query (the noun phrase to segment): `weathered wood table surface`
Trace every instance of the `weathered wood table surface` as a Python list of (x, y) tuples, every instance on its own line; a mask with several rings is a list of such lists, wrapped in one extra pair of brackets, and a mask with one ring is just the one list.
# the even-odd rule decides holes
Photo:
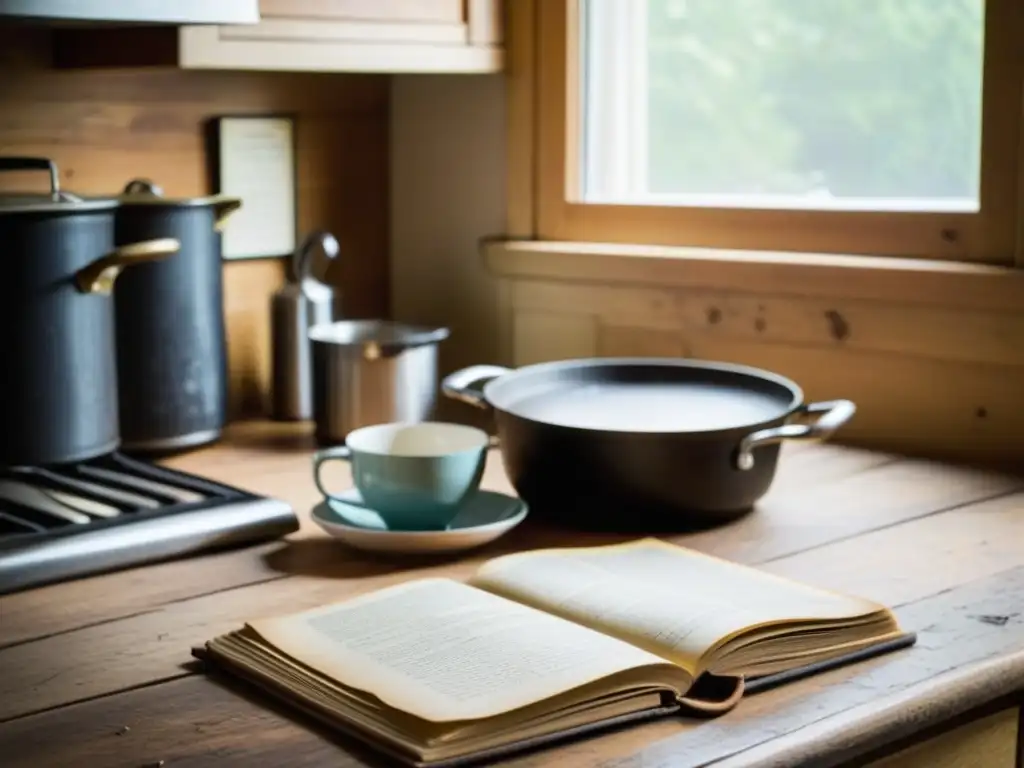
[[(917, 647), (749, 697), (733, 712), (715, 721), (665, 720), (509, 760), (515, 766), (763, 766), (904, 765), (1009, 768), (1019, 764), (1019, 711), (1024, 699), (1024, 479), (829, 445), (786, 447), (774, 488), (753, 513), (728, 527), (669, 538), (679, 543), (829, 588), (858, 593), (894, 606), (904, 626), (919, 633)], [(271, 767), (385, 765), (371, 753), (237, 687), (205, 677), (192, 663), (189, 648), (256, 616), (297, 610), (427, 574), (465, 577), (490, 555), (544, 546), (610, 543), (622, 537), (557, 530), (534, 519), (470, 558), (411, 562), (378, 559), (349, 550), (323, 535), (308, 519), (317, 497), (310, 472), (311, 441), (301, 427), (253, 423), (234, 426), (220, 445), (171, 460), (169, 465), (290, 501), (301, 517), (302, 530), (283, 541), (94, 577), (0, 598), (0, 764), (6, 768), (56, 766)], [(508, 490), (497, 453), (491, 452), (485, 486)]]

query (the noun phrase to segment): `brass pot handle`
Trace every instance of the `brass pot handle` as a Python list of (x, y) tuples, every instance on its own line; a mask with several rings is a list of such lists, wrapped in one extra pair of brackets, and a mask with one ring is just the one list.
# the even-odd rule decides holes
[(136, 264), (161, 260), (180, 251), (180, 241), (173, 238), (163, 238), (124, 245), (97, 259), (78, 271), (75, 276), (77, 289), (81, 292), (107, 295), (111, 293), (115, 280), (123, 268)]
[(242, 206), (242, 199), (234, 198), (220, 198), (214, 204), (214, 211), (215, 217), (214, 228), (216, 232), (222, 232), (225, 225), (230, 216)]

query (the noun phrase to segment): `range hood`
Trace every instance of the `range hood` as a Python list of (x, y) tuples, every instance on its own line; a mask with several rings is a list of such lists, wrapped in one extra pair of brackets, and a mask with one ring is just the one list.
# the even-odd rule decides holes
[(0, 0), (0, 21), (18, 19), (39, 23), (163, 24), (175, 25), (198, 24), (251, 24), (259, 21), (258, 0)]

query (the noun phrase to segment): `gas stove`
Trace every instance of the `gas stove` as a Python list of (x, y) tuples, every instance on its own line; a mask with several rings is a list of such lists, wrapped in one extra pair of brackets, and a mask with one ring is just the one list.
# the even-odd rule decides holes
[(61, 466), (0, 468), (0, 594), (117, 569), (281, 537), (298, 529), (298, 521), (291, 507), (283, 501), (255, 495), (196, 476), (139, 461), (116, 452), (88, 461)]

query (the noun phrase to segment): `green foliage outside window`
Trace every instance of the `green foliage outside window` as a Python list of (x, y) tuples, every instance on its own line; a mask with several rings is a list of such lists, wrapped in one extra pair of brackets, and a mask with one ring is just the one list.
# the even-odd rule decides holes
[(650, 191), (686, 194), (804, 195), (824, 194), (836, 197), (977, 199), (979, 178), (984, 0), (648, 0), (649, 180)]

